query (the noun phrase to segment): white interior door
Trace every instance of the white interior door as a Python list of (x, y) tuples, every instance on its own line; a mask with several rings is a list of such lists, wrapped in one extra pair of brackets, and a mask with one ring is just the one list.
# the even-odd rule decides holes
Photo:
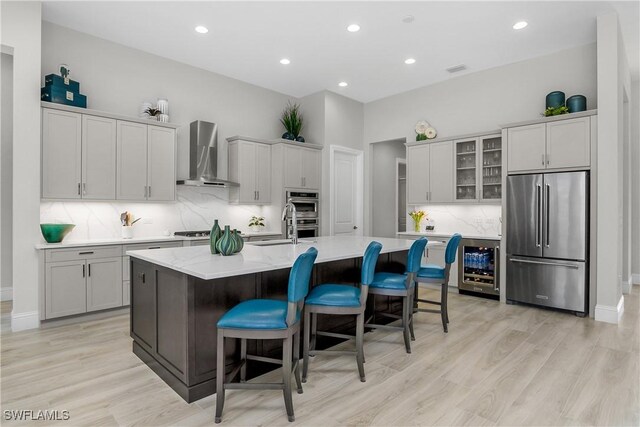
[(331, 235), (362, 235), (363, 178), (362, 167), (362, 152), (338, 147), (332, 147), (331, 156), (331, 222)]

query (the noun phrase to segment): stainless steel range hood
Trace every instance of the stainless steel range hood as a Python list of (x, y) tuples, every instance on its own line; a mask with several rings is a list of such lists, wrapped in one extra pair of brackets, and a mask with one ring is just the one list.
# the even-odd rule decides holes
[(225, 188), (239, 186), (238, 183), (220, 179), (217, 178), (217, 152), (218, 148), (217, 137), (217, 124), (203, 121), (195, 121), (190, 124), (189, 168), (189, 179), (176, 181), (178, 185)]

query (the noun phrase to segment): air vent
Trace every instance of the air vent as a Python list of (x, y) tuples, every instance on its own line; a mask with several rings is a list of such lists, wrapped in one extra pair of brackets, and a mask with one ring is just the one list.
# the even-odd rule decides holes
[(458, 65), (454, 66), (453, 66), (446, 69), (447, 72), (451, 73), (455, 73), (466, 70), (467, 68), (467, 66), (463, 64)]

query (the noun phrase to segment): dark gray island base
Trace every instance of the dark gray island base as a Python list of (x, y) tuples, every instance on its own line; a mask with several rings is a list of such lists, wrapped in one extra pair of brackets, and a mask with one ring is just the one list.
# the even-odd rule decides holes
[[(242, 301), (255, 298), (286, 299), (289, 268), (221, 278), (205, 280), (136, 258), (131, 257), (131, 324), (130, 334), (133, 339), (133, 352), (186, 401), (192, 402), (215, 393), (216, 367), (216, 323), (225, 312)], [(315, 264), (312, 279), (312, 286), (323, 283), (359, 283), (362, 257), (319, 263)], [(319, 330), (355, 334), (355, 316), (323, 316), (318, 316)], [(381, 254), (377, 266), (377, 271), (404, 272), (407, 250)], [(248, 353), (269, 357), (280, 357), (283, 348), (280, 340), (248, 341)], [(401, 298), (377, 297), (375, 301), (377, 311), (402, 313)], [(239, 341), (229, 340), (226, 344), (226, 371), (230, 372), (239, 359), (240, 348)], [(272, 365), (259, 362), (253, 362), (248, 365), (248, 374), (250, 378), (274, 369)], [(341, 340), (318, 336), (317, 345), (319, 349), (334, 345)], [(369, 310), (373, 310), (373, 301), (369, 297)]]

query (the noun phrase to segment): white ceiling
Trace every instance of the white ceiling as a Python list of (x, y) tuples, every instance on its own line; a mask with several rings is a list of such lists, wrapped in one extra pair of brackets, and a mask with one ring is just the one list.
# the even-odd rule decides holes
[[(46, 2), (43, 7), (43, 19), (60, 25), (297, 97), (328, 89), (363, 102), (367, 102), (451, 78), (445, 68), (465, 63), (469, 69), (455, 76), (519, 61), (594, 42), (596, 38), (596, 16), (614, 10), (620, 13), (633, 72), (638, 74), (638, 13), (638, 2), (501, 2), (158, 2)], [(514, 31), (511, 26), (518, 20), (527, 20), (530, 26), (520, 31)], [(358, 33), (348, 33), (346, 26), (356, 22), (362, 27)], [(209, 34), (202, 35), (193, 31), (196, 25), (208, 26)], [(407, 14), (415, 17), (414, 23), (406, 24), (401, 21)], [(410, 66), (403, 63), (407, 57), (415, 57), (416, 63)], [(287, 57), (292, 63), (284, 67), (278, 60)], [(338, 88), (339, 81), (349, 82), (348, 88)]]

